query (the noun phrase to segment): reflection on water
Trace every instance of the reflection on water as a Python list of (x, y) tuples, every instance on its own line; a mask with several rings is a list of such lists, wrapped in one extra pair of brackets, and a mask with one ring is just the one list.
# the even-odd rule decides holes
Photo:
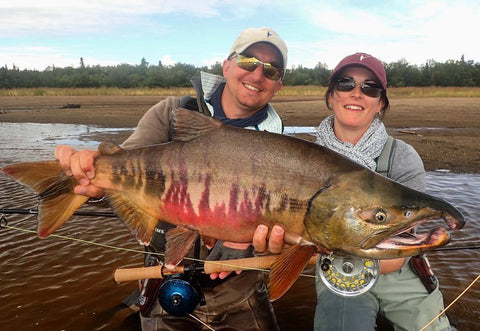
[(124, 128), (120, 129), (104, 128), (92, 125), (52, 124), (24, 123), (0, 123), (0, 139), (2, 151), (2, 158), (0, 162), (4, 164), (21, 161), (47, 159), (51, 159), (56, 145), (70, 145), (79, 149), (86, 148), (96, 148), (100, 142), (95, 140), (102, 136), (102, 140), (111, 140), (120, 144), (127, 135), (134, 130), (131, 128)]
[[(35, 217), (30, 215), (8, 215), (9, 225), (16, 228), (0, 229), (0, 298), (2, 305), (0, 320), (3, 329), (8, 330), (20, 327), (24, 330), (42, 329), (53, 330), (100, 330), (104, 329), (127, 330), (139, 330), (139, 324), (130, 310), (119, 303), (136, 287), (135, 283), (114, 284), (111, 277), (113, 269), (120, 267), (136, 267), (141, 265), (142, 258), (140, 253), (131, 252), (96, 246), (91, 244), (58, 237), (50, 237), (44, 240), (37, 239), (35, 233), (25, 231), (36, 231)], [(57, 124), (20, 124), (0, 123), (0, 143), (2, 153), (0, 167), (13, 162), (52, 159), (54, 147), (60, 144), (68, 144), (80, 148), (96, 148), (99, 141), (110, 140), (120, 144), (130, 133), (131, 129), (106, 129), (93, 126)], [(451, 202), (465, 214), (468, 223), (464, 230), (452, 235), (452, 245), (466, 245), (479, 242), (480, 230), (480, 175), (444, 173), (427, 173), (427, 192)], [(446, 305), (453, 301), (480, 272), (480, 250), (437, 251), (429, 254), (432, 266), (439, 278)], [(122, 223), (114, 218), (75, 216), (55, 234), (83, 240), (137, 250), (141, 249)], [(311, 325), (315, 301), (312, 278), (302, 277), (285, 296), (275, 303), (279, 321), (284, 329), (308, 329)], [(447, 314), (460, 330), (480, 330), (480, 285), (476, 285), (453, 305)], [(0, 208), (34, 208), (36, 200), (32, 193), (1, 174), (0, 179)], [(288, 128), (287, 133), (314, 133), (314, 128)]]
[(304, 127), (292, 126), (288, 126), (284, 128), (284, 134), (289, 135), (303, 134), (307, 134), (315, 136), (316, 130), (318, 128), (314, 127)]

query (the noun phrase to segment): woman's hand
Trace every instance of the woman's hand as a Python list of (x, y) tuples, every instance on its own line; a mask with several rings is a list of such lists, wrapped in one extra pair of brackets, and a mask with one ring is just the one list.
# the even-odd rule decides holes
[(386, 274), (397, 271), (402, 267), (405, 262), (405, 258), (400, 258), (396, 259), (380, 260), (380, 274)]

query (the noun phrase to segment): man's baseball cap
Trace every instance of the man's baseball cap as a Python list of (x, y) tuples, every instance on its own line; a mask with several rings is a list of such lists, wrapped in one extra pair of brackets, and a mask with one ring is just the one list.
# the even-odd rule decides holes
[(385, 89), (387, 85), (387, 81), (386, 72), (383, 64), (376, 58), (371, 55), (364, 53), (355, 53), (344, 58), (335, 68), (332, 73), (330, 77), (330, 84), (334, 81), (343, 69), (353, 66), (358, 66), (366, 68), (373, 72), (380, 84)]
[(246, 50), (247, 48), (256, 43), (263, 42), (269, 43), (276, 47), (279, 51), (282, 57), (283, 63), (283, 69), (285, 69), (287, 64), (287, 47), (285, 43), (281, 38), (277, 32), (270, 28), (266, 27), (262, 27), (258, 28), (249, 28), (241, 32), (239, 36), (235, 41), (230, 51), (229, 56), (230, 57), (235, 53), (240, 54)]

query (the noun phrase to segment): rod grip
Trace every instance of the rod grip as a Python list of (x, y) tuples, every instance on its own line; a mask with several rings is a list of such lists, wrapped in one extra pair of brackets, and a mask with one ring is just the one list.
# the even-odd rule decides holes
[(115, 270), (113, 274), (114, 281), (118, 283), (129, 281), (145, 279), (158, 278), (163, 278), (162, 270), (163, 266), (153, 266), (151, 267), (127, 268), (120, 268)]
[(229, 260), (209, 261), (205, 261), (204, 266), (204, 273), (208, 274), (216, 272), (224, 272), (240, 270), (257, 269), (269, 269), (274, 260), (279, 256), (277, 255), (265, 255), (267, 256)]

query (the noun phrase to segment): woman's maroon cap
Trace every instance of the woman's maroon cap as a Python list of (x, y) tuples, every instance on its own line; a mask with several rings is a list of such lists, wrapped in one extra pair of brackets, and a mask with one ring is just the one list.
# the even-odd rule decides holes
[(383, 64), (376, 58), (371, 55), (364, 53), (355, 53), (344, 58), (335, 68), (332, 73), (330, 77), (330, 84), (342, 70), (348, 67), (355, 66), (359, 66), (364, 67), (372, 71), (378, 80), (384, 90), (386, 88), (387, 84), (386, 72)]

